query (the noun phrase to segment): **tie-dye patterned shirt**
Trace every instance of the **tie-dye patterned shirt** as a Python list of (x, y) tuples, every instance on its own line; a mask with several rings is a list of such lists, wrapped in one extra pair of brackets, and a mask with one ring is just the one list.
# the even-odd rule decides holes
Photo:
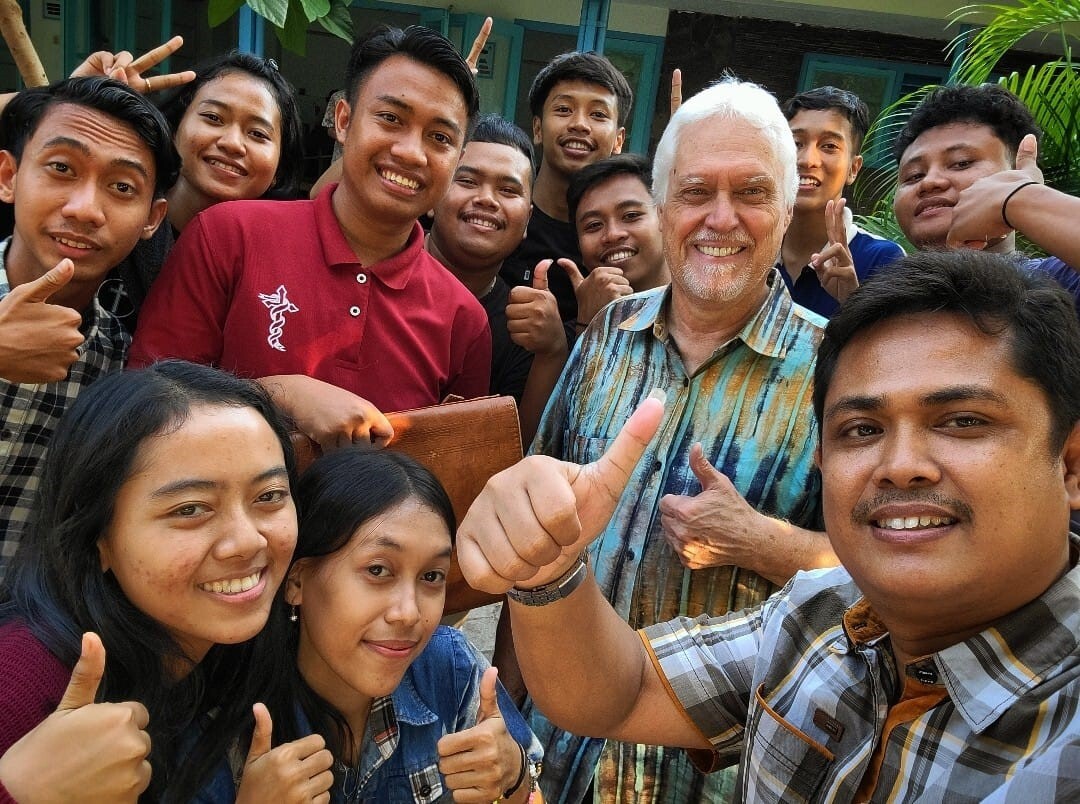
[[(691, 444), (701, 442), (708, 460), (730, 478), (736, 489), (756, 509), (805, 527), (820, 528), (820, 478), (812, 462), (816, 435), (811, 401), (813, 361), (825, 319), (793, 303), (783, 281), (773, 272), (766, 301), (735, 338), (720, 348), (689, 377), (666, 324), (670, 291), (666, 287), (633, 295), (607, 306), (579, 339), (546, 409), (531, 451), (578, 463), (597, 460), (636, 407), (654, 387), (666, 391), (665, 415), (659, 432), (636, 467), (611, 522), (591, 548), (591, 562), (598, 582), (615, 608), (636, 629), (679, 616), (716, 615), (762, 603), (776, 588), (756, 573), (733, 566), (687, 571), (662, 535), (658, 502), (665, 494), (696, 495), (702, 490), (688, 463)], [(587, 786), (602, 742), (570, 737), (533, 714), (531, 724), (545, 746), (545, 793), (559, 791), (551, 800), (576, 801)]]

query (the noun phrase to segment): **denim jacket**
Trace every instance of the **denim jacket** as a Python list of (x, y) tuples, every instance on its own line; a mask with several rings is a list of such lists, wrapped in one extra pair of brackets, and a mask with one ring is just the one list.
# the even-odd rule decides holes
[[(439, 771), (437, 741), (444, 735), (473, 727), (479, 705), (480, 678), (489, 663), (458, 630), (440, 625), (424, 650), (406, 672), (399, 686), (390, 696), (375, 700), (368, 718), (359, 765), (343, 773), (338, 766), (331, 794), (331, 804), (409, 804), (450, 803), (454, 800)], [(500, 708), (508, 732), (525, 750), (532, 762), (542, 760), (542, 748), (500, 683), (497, 691)], [(196, 799), (204, 804), (223, 804), (234, 801), (236, 792), (231, 771), (223, 766)], [(301, 713), (301, 724), (307, 722)]]

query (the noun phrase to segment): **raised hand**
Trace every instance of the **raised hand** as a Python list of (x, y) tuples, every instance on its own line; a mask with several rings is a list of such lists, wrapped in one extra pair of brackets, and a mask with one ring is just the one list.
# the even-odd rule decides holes
[(493, 19), (487, 16), (465, 60), (472, 71), (475, 77), (478, 73), (478, 61), (484, 47), (485, 47), (493, 26)]
[(16, 383), (41, 383), (61, 380), (66, 377), (70, 366), (78, 359), (78, 347), (85, 341), (80, 329), (82, 318), (78, 312), (66, 306), (47, 303), (50, 297), (67, 286), (74, 274), (74, 265), (70, 259), (63, 259), (52, 269), (37, 279), (18, 286), (0, 301), (0, 377)]
[(636, 464), (658, 429), (663, 414), (662, 391), (654, 391), (633, 413), (602, 457), (594, 462), (583, 466), (540, 455), (530, 456), (491, 478), (470, 508), (459, 527), (457, 540), (459, 564), (466, 580), (475, 589), (499, 595), (513, 586), (535, 587), (560, 577), (608, 523)]
[(149, 783), (151, 772), (147, 758), (151, 745), (147, 734), (148, 714), (144, 706), (136, 702), (94, 703), (105, 668), (105, 651), (98, 634), (88, 633), (83, 636), (80, 656), (60, 704), (53, 713), (9, 748), (0, 759), (0, 781), (14, 799), (22, 804), (45, 802), (78, 801), (87, 803), (136, 802)]
[(256, 703), (253, 708), (255, 726), (236, 799), (237, 804), (258, 804), (271, 801), (287, 804), (306, 804), (310, 802), (329, 804), (334, 779), (332, 771), (333, 757), (321, 735), (314, 734), (272, 749), (272, 720), (269, 712), (263, 703)]
[(758, 526), (762, 515), (750, 506), (735, 488), (729, 478), (710, 464), (705, 457), (700, 444), (694, 444), (690, 453), (690, 466), (703, 490), (696, 496), (667, 494), (662, 497), (659, 506), (664, 536), (688, 569), (700, 569), (713, 566), (733, 565), (745, 567), (753, 567), (754, 551), (760, 548), (759, 534), (766, 530)]
[(843, 302), (859, 284), (852, 256), (848, 244), (845, 221), (843, 212), (847, 201), (842, 198), (838, 200), (828, 200), (825, 212), (828, 243), (822, 251), (811, 256), (810, 265), (815, 272), (822, 287), (839, 302)]
[(511, 288), (506, 309), (507, 327), (512, 341), (533, 354), (546, 355), (557, 355), (567, 352), (566, 334), (560, 318), (557, 301), (548, 288), (548, 272), (553, 260), (543, 260), (534, 269), (531, 286), (519, 286)]
[(478, 711), (475, 726), (460, 732), (444, 735), (437, 744), (440, 771), (444, 776), (455, 802), (481, 802), (485, 804), (497, 799), (520, 778), (524, 754), (507, 730), (497, 700), (497, 668), (490, 667), (485, 670), (480, 682)]
[(574, 291), (578, 306), (578, 316), (577, 321), (584, 325), (588, 324), (600, 309), (616, 299), (633, 293), (633, 289), (619, 268), (608, 266), (599, 266), (591, 271), (587, 277), (582, 275), (576, 263), (566, 258), (561, 258), (557, 262), (567, 273)]
[(175, 36), (168, 41), (135, 59), (129, 51), (122, 51), (116, 54), (106, 51), (100, 51), (93, 53), (71, 73), (71, 77), (105, 76), (129, 85), (135, 90), (146, 94), (167, 89), (187, 83), (195, 79), (196, 74), (191, 70), (175, 73), (144, 77), (142, 73), (155, 67), (183, 45), (183, 37)]
[(670, 114), (674, 115), (682, 103), (683, 98), (682, 93), (682, 77), (680, 68), (673, 68), (670, 97)]
[[(1022, 140), (1018, 148), (1015, 169), (998, 172), (977, 180), (961, 192), (952, 211), (952, 221), (946, 243), (948, 248), (965, 248), (982, 249), (1000, 242), (1014, 230), (1005, 222), (1008, 206), (1014, 203), (1022, 203), (1021, 187), (1032, 182), (1043, 184), (1043, 175), (1037, 164), (1037, 140), (1034, 134), (1028, 134)], [(1018, 195), (1010, 196), (1016, 190)]]

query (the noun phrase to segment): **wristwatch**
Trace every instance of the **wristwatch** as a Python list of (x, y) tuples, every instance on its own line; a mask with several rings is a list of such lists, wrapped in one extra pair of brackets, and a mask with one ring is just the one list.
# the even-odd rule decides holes
[(572, 566), (559, 578), (546, 584), (530, 589), (520, 589), (513, 587), (507, 590), (506, 594), (512, 600), (525, 606), (544, 606), (567, 597), (582, 584), (588, 573), (587, 553), (583, 552)]

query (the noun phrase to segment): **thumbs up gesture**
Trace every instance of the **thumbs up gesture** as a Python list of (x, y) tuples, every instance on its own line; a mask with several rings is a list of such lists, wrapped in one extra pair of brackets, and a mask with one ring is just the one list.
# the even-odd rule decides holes
[(48, 303), (49, 298), (66, 287), (74, 275), (74, 265), (70, 259), (63, 259), (52, 269), (37, 279), (17, 286), (0, 301), (0, 377), (16, 383), (37, 383), (57, 381), (66, 377), (69, 366), (78, 359), (77, 348), (85, 340), (79, 329), (82, 322), (81, 314), (66, 306)]
[(333, 757), (321, 735), (315, 734), (272, 748), (272, 719), (266, 706), (257, 702), (253, 708), (255, 725), (236, 800), (238, 804), (259, 804), (270, 801), (292, 804), (308, 803), (329, 804), (333, 777), (332, 771)]
[(557, 262), (565, 271), (570, 279), (578, 305), (577, 321), (586, 326), (605, 305), (621, 297), (632, 294), (633, 289), (620, 268), (609, 266), (597, 266), (587, 276), (583, 276), (577, 265), (571, 260), (563, 258)]
[(1037, 141), (1034, 134), (1027, 134), (1019, 145), (1014, 169), (1001, 171), (979, 179), (959, 193), (946, 243), (949, 248), (963, 247), (981, 249), (996, 245), (1013, 231), (1005, 221), (1006, 215), (1012, 224), (1018, 226), (1019, 214), (1013, 214), (1014, 203), (1018, 209), (1024, 202), (1024, 194), (1032, 190), (1020, 190), (1026, 184), (1043, 184), (1043, 175), (1037, 164)]
[(463, 731), (445, 735), (438, 741), (439, 767), (456, 802), (482, 802), (486, 804), (497, 799), (520, 778), (524, 759), (524, 753), (506, 729), (497, 699), (497, 668), (488, 667), (480, 680), (479, 703), (475, 725)]
[(81, 653), (61, 702), (54, 712), (10, 747), (0, 758), (0, 780), (14, 799), (21, 803), (76, 801), (89, 803), (134, 802), (150, 783), (150, 766), (147, 760), (151, 745), (145, 729), (148, 723), (147, 709), (137, 702), (94, 703), (105, 668), (105, 651), (98, 634), (88, 633), (83, 636)]
[(700, 569), (713, 566), (734, 565), (744, 567), (755, 567), (755, 553), (761, 550), (760, 535), (768, 531), (761, 523), (762, 515), (748, 504), (735, 488), (729, 478), (709, 463), (700, 444), (693, 444), (689, 459), (691, 469), (701, 484), (701, 492), (695, 496), (667, 494), (662, 497), (659, 506), (664, 536), (688, 569)]
[(507, 327), (512, 341), (533, 354), (549, 356), (565, 354), (568, 350), (565, 331), (562, 324), (556, 299), (548, 288), (548, 274), (553, 260), (543, 260), (536, 265), (531, 285), (511, 288), (506, 309)]

